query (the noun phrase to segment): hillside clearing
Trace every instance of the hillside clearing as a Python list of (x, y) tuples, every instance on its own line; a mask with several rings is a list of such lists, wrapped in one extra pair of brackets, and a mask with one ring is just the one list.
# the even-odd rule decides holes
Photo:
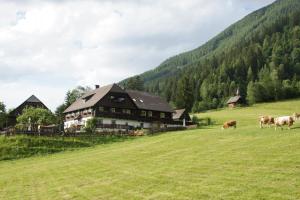
[[(65, 152), (44, 156), (28, 158), (17, 160), (0, 162), (0, 199), (300, 199), (300, 121), (295, 125), (292, 130), (274, 131), (274, 129), (259, 129), (257, 117), (261, 114), (286, 115), (300, 110), (300, 100), (295, 100), (277, 103), (261, 104), (249, 108), (227, 109), (199, 114), (202, 117), (210, 117), (217, 122), (217, 125), (201, 129), (169, 133), (156, 136), (149, 136), (117, 143), (101, 145), (91, 148), (86, 148), (70, 152)], [(220, 124), (226, 119), (236, 119), (238, 123), (238, 129), (220, 130)]]

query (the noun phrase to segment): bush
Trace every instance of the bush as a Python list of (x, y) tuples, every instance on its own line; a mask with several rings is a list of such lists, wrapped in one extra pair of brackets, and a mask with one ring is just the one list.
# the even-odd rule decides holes
[(201, 123), (201, 125), (208, 126), (213, 124), (213, 123), (210, 117), (205, 117), (207, 118), (200, 119)]
[(92, 118), (87, 120), (85, 128), (84, 127), (85, 132), (90, 133), (94, 133), (96, 132), (97, 124), (97, 118)]
[(194, 115), (192, 118), (192, 122), (198, 126), (208, 126), (213, 124), (213, 122), (210, 117), (202, 118), (200, 118)]
[(193, 123), (197, 125), (199, 125), (200, 121), (200, 119), (195, 115), (193, 115), (192, 120)]

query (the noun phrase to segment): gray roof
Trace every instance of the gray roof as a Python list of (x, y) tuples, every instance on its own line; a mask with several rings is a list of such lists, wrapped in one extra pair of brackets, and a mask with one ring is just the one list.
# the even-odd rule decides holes
[(158, 96), (157, 96), (144, 92), (132, 90), (126, 90), (126, 91), (116, 84), (112, 84), (110, 85), (104, 86), (94, 90), (88, 92), (78, 99), (65, 110), (64, 113), (72, 112), (78, 110), (87, 108), (92, 107), (96, 104), (109, 92), (127, 93), (137, 107), (138, 109), (149, 110), (157, 111), (170, 112), (174, 112), (173, 110), (167, 102)]
[[(64, 113), (71, 112), (73, 111), (91, 107), (95, 105), (98, 102), (110, 91), (114, 92), (125, 93), (125, 91), (116, 84), (112, 84), (110, 85), (104, 86), (88, 92), (78, 99), (65, 110)], [(84, 99), (87, 98), (87, 100)]]
[(32, 95), (21, 104), (10, 112), (12, 114), (13, 114), (21, 108), (23, 108), (23, 106), (28, 104), (29, 105), (35, 104), (42, 105), (47, 109), (49, 110), (45, 104), (38, 99), (35, 95)]
[(133, 90), (126, 90), (126, 91), (135, 104), (139, 109), (148, 110), (158, 111), (169, 112), (174, 112), (174, 111), (168, 103), (168, 102), (161, 98), (161, 97), (144, 92)]
[(29, 102), (42, 103), (35, 95), (30, 96), (26, 101), (25, 99), (25, 102)]
[(176, 112), (173, 114), (173, 119), (180, 119), (180, 117), (184, 114), (185, 110), (186, 109), (179, 109), (174, 111)]
[(233, 96), (235, 97), (231, 97), (227, 102), (227, 104), (234, 103), (236, 103), (240, 100), (241, 96)]

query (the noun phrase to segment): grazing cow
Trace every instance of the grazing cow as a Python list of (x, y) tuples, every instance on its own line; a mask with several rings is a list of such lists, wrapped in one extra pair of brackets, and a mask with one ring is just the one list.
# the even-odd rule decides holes
[(264, 128), (263, 127), (264, 124), (268, 124), (268, 127), (271, 127), (271, 124), (274, 124), (274, 117), (268, 116), (260, 116), (259, 120), (260, 128)]
[(236, 126), (237, 122), (233, 120), (229, 121), (228, 121), (223, 124), (222, 129), (226, 129), (230, 127), (232, 127), (236, 128)]
[(281, 116), (283, 117), (279, 117), (275, 118), (275, 131), (278, 126), (282, 128), (283, 125), (288, 125), (288, 129), (291, 129), (289, 128), (293, 125), (294, 121), (293, 117), (289, 116)]
[(293, 115), (294, 121), (298, 120), (300, 117), (300, 113), (294, 113)]

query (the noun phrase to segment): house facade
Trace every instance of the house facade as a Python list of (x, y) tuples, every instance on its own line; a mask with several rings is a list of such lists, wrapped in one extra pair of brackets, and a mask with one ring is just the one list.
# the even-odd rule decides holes
[(166, 101), (159, 97), (145, 92), (123, 89), (116, 84), (100, 87), (99, 87), (92, 91), (88, 92), (78, 99), (64, 111), (65, 117), (64, 128), (66, 129), (72, 126), (85, 126), (87, 121), (96, 116), (98, 120), (97, 125), (97, 129), (109, 130), (114, 129), (125, 130), (137, 128), (152, 128), (171, 127), (178, 126), (176, 122), (172, 119), (173, 110)]

